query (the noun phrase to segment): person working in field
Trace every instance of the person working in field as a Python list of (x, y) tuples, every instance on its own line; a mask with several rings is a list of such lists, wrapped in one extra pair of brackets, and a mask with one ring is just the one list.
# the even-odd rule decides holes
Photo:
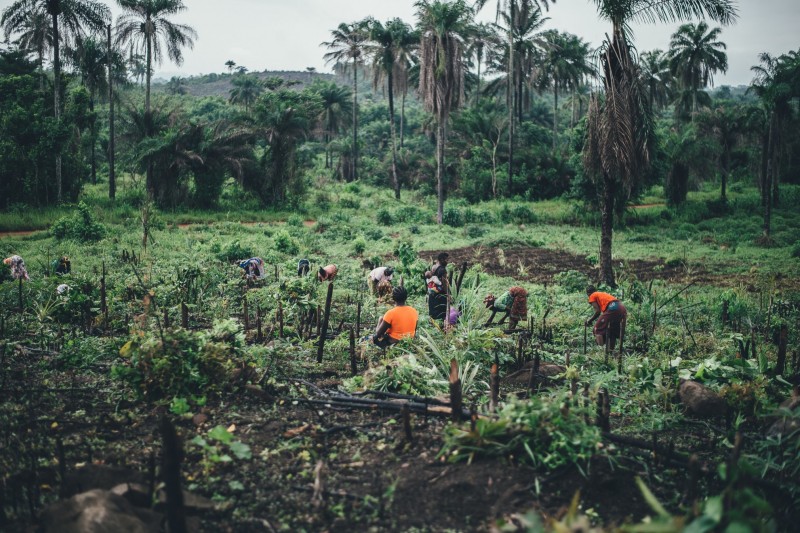
[(2, 263), (9, 267), (11, 278), (14, 280), (20, 280), (27, 281), (30, 279), (23, 259), (18, 255), (13, 255), (4, 259)]
[(606, 345), (607, 337), (610, 333), (609, 345), (610, 349), (614, 350), (615, 340), (620, 337), (621, 331), (621, 326), (623, 329), (627, 316), (627, 311), (625, 307), (617, 298), (610, 294), (598, 291), (595, 287), (590, 285), (585, 289), (588, 296), (588, 300), (594, 309), (594, 315), (585, 321), (585, 325), (588, 326), (597, 319), (597, 321), (593, 328), (593, 334), (598, 345)]
[(394, 271), (391, 266), (386, 266), (384, 267), (378, 267), (372, 270), (368, 275), (367, 281), (371, 294), (376, 295), (378, 294), (378, 286), (383, 282), (391, 283)]
[(437, 256), (437, 260), (434, 264), (429, 272), (426, 272), (426, 279), (429, 314), (432, 320), (443, 320), (447, 312), (447, 305), (449, 294), (449, 287), (447, 275), (447, 267), (449, 255), (443, 251)]
[(310, 261), (304, 258), (299, 260), (298, 264), (297, 275), (300, 277), (306, 276), (309, 272), (310, 266)]
[(514, 286), (504, 293), (498, 298), (491, 294), (487, 295), (484, 301), (485, 306), (493, 312), (487, 324), (491, 324), (497, 312), (507, 313), (509, 318), (509, 323), (510, 329), (515, 329), (520, 321), (527, 318), (527, 302), (528, 292), (523, 288), (519, 286)]
[(322, 267), (318, 270), (318, 279), (320, 282), (325, 281), (333, 281), (336, 277), (338, 273), (338, 267), (334, 264), (329, 264), (328, 266)]
[(263, 279), (265, 276), (265, 265), (264, 260), (258, 257), (253, 257), (239, 263), (239, 267), (243, 269), (243, 273), (246, 279), (250, 280), (255, 279)]
[(392, 295), (396, 306), (386, 312), (379, 322), (373, 337), (374, 344), (381, 348), (385, 348), (395, 344), (403, 338), (415, 336), (418, 318), (418, 314), (417, 310), (410, 306), (406, 305), (407, 297), (407, 291), (403, 286), (393, 288)]
[(68, 275), (71, 271), (71, 262), (68, 256), (63, 256), (58, 259), (53, 261), (54, 273), (58, 275)]

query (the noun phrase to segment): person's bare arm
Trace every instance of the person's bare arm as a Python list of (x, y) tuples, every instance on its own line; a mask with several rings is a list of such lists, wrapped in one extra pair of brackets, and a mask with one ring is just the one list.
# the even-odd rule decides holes
[(591, 304), (594, 310), (594, 312), (593, 316), (586, 320), (585, 325), (588, 326), (590, 325), (599, 317), (601, 313), (599, 305), (597, 302), (591, 302)]
[(388, 330), (390, 326), (390, 324), (386, 322), (381, 318), (375, 332), (375, 336), (376, 338), (380, 338), (384, 336)]

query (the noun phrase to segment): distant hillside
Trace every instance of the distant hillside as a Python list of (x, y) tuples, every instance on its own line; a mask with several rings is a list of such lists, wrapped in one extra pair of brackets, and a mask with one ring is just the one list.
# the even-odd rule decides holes
[[(220, 74), (213, 73), (204, 75), (183, 78), (188, 94), (196, 97), (213, 96), (228, 97), (232, 88), (231, 79), (238, 74)], [(281, 78), (290, 83), (297, 82), (293, 86), (300, 89), (317, 79), (330, 80), (336, 80), (336, 76), (331, 74), (301, 71), (264, 71), (262, 72), (249, 72), (248, 74), (257, 76), (263, 80), (270, 78)], [(153, 89), (156, 93), (165, 91), (168, 81), (162, 78), (153, 81)]]

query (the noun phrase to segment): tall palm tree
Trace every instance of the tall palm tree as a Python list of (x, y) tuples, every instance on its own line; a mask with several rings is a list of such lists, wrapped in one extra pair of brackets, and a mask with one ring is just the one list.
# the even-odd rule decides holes
[(347, 69), (348, 62), (352, 62), (353, 82), (352, 132), (353, 138), (352, 148), (353, 152), (352, 157), (353, 161), (352, 172), (348, 179), (353, 180), (358, 179), (358, 122), (357, 77), (359, 65), (363, 64), (363, 58), (368, 36), (368, 30), (364, 21), (360, 21), (349, 24), (341, 23), (332, 33), (332, 40), (321, 44), (330, 50), (324, 57), (326, 63), (334, 63), (341, 64)]
[[(509, 194), (511, 193), (513, 178), (514, 138), (515, 132), (515, 115), (517, 107), (516, 89), (523, 86), (517, 80), (518, 75), (515, 71), (515, 66), (519, 65), (521, 70), (522, 62), (517, 61), (514, 56), (515, 50), (515, 42), (523, 44), (525, 31), (516, 30), (517, 35), (515, 40), (514, 26), (522, 28), (529, 25), (521, 22), (529, 18), (528, 14), (537, 11), (541, 20), (541, 8), (549, 9), (549, 4), (556, 0), (497, 0), (495, 21), (506, 20), (507, 48), (506, 64), (507, 68), (507, 99), (509, 108), (508, 141), (508, 178)], [(486, 5), (487, 0), (475, 0), (474, 9), (476, 13)]]
[(397, 148), (395, 118), (394, 96), (397, 85), (395, 78), (396, 73), (403, 70), (402, 61), (402, 54), (408, 46), (407, 42), (413, 34), (411, 27), (400, 19), (396, 18), (389, 21), (384, 25), (375, 19), (370, 19), (367, 24), (369, 35), (369, 40), (366, 48), (367, 54), (371, 57), (373, 70), (373, 90), (385, 80), (387, 89), (392, 157), (392, 177), (396, 199), (400, 200), (400, 183), (397, 173)]
[(332, 161), (330, 145), (333, 139), (343, 128), (343, 117), (350, 114), (352, 110), (351, 94), (349, 88), (332, 81), (315, 80), (311, 87), (320, 96), (322, 107), (320, 116), (318, 117), (319, 125), (326, 148), (326, 168), (330, 168)]
[[(169, 19), (187, 9), (182, 0), (116, 0), (124, 13), (117, 18), (117, 26), (116, 45), (131, 43), (133, 49), (144, 53), (145, 61), (145, 118), (148, 122), (151, 112), (151, 82), (154, 64), (161, 64), (165, 55), (179, 66), (183, 61), (183, 47), (193, 48), (197, 33), (190, 26), (173, 22)], [(151, 195), (154, 189), (152, 164), (147, 164), (147, 190)]]
[(639, 57), (640, 62), (641, 82), (644, 84), (649, 104), (653, 110), (660, 110), (667, 106), (672, 94), (672, 87), (674, 79), (670, 68), (669, 57), (662, 51), (657, 48), (651, 51), (643, 52)]
[(10, 22), (5, 24), (5, 16), (3, 27), (5, 39), (9, 40), (11, 34), (16, 32), (18, 48), (27, 51), (35, 51), (40, 78), (40, 87), (43, 92), (45, 86), (44, 63), (44, 57), (53, 49), (53, 34), (49, 15), (39, 5), (39, 9), (28, 11), (16, 28)]
[(481, 74), (481, 67), (489, 50), (493, 47), (498, 45), (500, 38), (494, 25), (483, 23), (479, 23), (471, 27), (469, 38), (469, 42), (466, 53), (468, 58), (474, 58), (477, 66), (477, 86), (475, 90), (475, 95), (473, 99), (473, 105), (477, 105), (480, 96), (482, 79)]
[[(7, 30), (15, 31), (24, 27), (32, 13), (37, 14), (45, 13), (50, 17), (52, 32), (53, 70), (54, 76), (54, 113), (56, 120), (60, 121), (61, 111), (61, 59), (60, 54), (62, 40), (69, 43), (74, 38), (85, 34), (86, 30), (99, 33), (104, 30), (106, 21), (110, 19), (110, 12), (106, 4), (93, 0), (17, 0), (3, 11), (0, 23)], [(62, 202), (61, 156), (59, 152), (56, 156), (55, 168), (57, 201)]]
[(600, 280), (613, 286), (615, 281), (612, 265), (613, 216), (616, 195), (626, 195), (641, 178), (650, 161), (650, 154), (653, 141), (651, 115), (638, 67), (631, 51), (628, 25), (634, 21), (654, 23), (707, 17), (723, 24), (732, 23), (736, 18), (736, 8), (731, 0), (666, 0), (655, 2), (648, 0), (589, 0), (597, 6), (599, 17), (612, 23), (611, 38), (602, 44), (600, 59), (604, 94), (592, 97), (587, 122), (587, 136), (583, 152), (584, 166), (588, 174), (595, 177), (602, 192), (601, 211)]
[(436, 149), (437, 165), (437, 223), (441, 224), (443, 219), (444, 197), (444, 157), (448, 122), (451, 111), (460, 107), (463, 100), (464, 63), (463, 56), (465, 45), (465, 38), (468, 33), (472, 12), (463, 0), (448, 2), (437, 0), (420, 0), (415, 3), (417, 11), (418, 25), (421, 32), (420, 53), (420, 73), (419, 92), (426, 110), (434, 115), (437, 125), (437, 145)]
[(719, 161), (721, 181), (720, 198), (726, 201), (727, 184), (730, 171), (732, 154), (741, 137), (746, 133), (747, 122), (744, 108), (740, 106), (721, 106), (699, 116), (701, 130), (715, 138), (719, 146)]
[(245, 114), (249, 115), (252, 106), (260, 94), (264, 91), (265, 87), (261, 80), (256, 75), (244, 74), (237, 74), (230, 80), (233, 87), (230, 91), (230, 102), (240, 105), (244, 108)]
[(85, 39), (78, 39), (77, 47), (69, 50), (69, 57), (72, 63), (76, 66), (82, 82), (89, 92), (89, 106), (90, 154), (91, 182), (95, 185), (97, 181), (96, 170), (97, 118), (95, 114), (95, 104), (99, 93), (104, 94), (108, 89), (107, 67), (108, 55), (105, 43), (101, 40), (90, 37)]
[(557, 150), (558, 127), (558, 105), (559, 89), (568, 90), (576, 90), (593, 72), (589, 62), (589, 45), (576, 36), (554, 30), (548, 30), (542, 34), (545, 42), (541, 76), (539, 86), (549, 85), (553, 92), (554, 99), (553, 110), (553, 154)]
[(763, 237), (767, 242), (770, 238), (772, 206), (779, 201), (779, 184), (784, 125), (792, 112), (791, 101), (800, 96), (800, 52), (790, 52), (777, 57), (765, 53), (759, 54), (760, 64), (750, 69), (756, 74), (750, 89), (760, 98), (769, 123), (763, 148), (764, 169), (761, 182), (762, 202), (764, 206), (764, 214)]
[(675, 75), (682, 89), (689, 92), (691, 98), (686, 100), (691, 102), (691, 112), (692, 118), (697, 112), (698, 92), (710, 84), (713, 86), (713, 74), (719, 71), (726, 72), (728, 66), (726, 50), (726, 44), (717, 39), (721, 32), (721, 28), (716, 28), (709, 30), (708, 24), (702, 21), (695, 25), (691, 23), (681, 25), (671, 38), (670, 49), (668, 54), (672, 73)]

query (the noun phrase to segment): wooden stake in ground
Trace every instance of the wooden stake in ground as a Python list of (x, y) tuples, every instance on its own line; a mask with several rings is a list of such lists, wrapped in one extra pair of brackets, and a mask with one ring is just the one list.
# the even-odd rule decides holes
[(657, 320), (657, 308), (658, 310), (657, 301), (657, 292), (653, 292), (653, 306), (652, 329), (652, 334), (656, 333), (655, 332)]
[(498, 364), (492, 364), (490, 375), (490, 400), (489, 409), (493, 414), (496, 410), (499, 402), (499, 385)]
[[(284, 335), (284, 316), (283, 312), (282, 301), (278, 300), (278, 311), (279, 333), (279, 338), (283, 339)], [(277, 269), (277, 264), (276, 267)]]
[(361, 316), (362, 303), (360, 299), (358, 300), (357, 306), (356, 327), (356, 337), (360, 338)]
[(467, 269), (467, 262), (463, 262), (460, 270), (459, 275), (456, 281), (456, 294), (460, 294), (461, 285)]
[(188, 329), (189, 325), (189, 312), (187, 304), (184, 301), (181, 305), (181, 325), (183, 329)]
[[(103, 315), (103, 330), (107, 329), (108, 325), (108, 309), (107, 305), (106, 282), (106, 275), (105, 260), (102, 263), (101, 290), (101, 311)], [(165, 310), (165, 318), (166, 316), (166, 308)], [(165, 327), (169, 327), (167, 324)], [(166, 323), (166, 317), (165, 320)]]
[(452, 420), (457, 422), (461, 420), (463, 407), (462, 406), (462, 386), (461, 381), (458, 376), (458, 362), (453, 358), (450, 362), (450, 370), (449, 383), (451, 411)]
[(263, 341), (262, 320), (260, 307), (257, 307), (256, 319), (257, 331), (257, 339), (258, 343)]
[(610, 423), (609, 419), (610, 411), (610, 402), (608, 393), (605, 389), (601, 389), (598, 391), (597, 404), (597, 416), (596, 425), (604, 432), (610, 432)]
[(161, 421), (162, 445), (162, 475), (165, 486), (167, 522), (171, 533), (183, 533), (187, 531), (181, 482), (180, 465), (183, 455), (182, 447), (173, 424), (164, 416)]
[(19, 313), (22, 314), (24, 310), (23, 293), (23, 282), (22, 278), (19, 278), (18, 285), (18, 299)]
[(778, 349), (777, 360), (775, 371), (775, 375), (782, 375), (784, 374), (786, 359), (788, 336), (788, 328), (786, 324), (782, 324), (780, 329)]
[(588, 327), (586, 323), (584, 323), (584, 327), (583, 348), (583, 355), (586, 355), (587, 351), (587, 341)]
[(351, 370), (351, 375), (354, 376), (358, 373), (355, 345), (355, 333), (353, 327), (349, 327), (349, 350)]
[(322, 362), (325, 339), (327, 335), (333, 292), (333, 282), (329, 282), (326, 299), (325, 310), (321, 332), (320, 332), (318, 341), (317, 360), (318, 364)]
[(244, 329), (246, 333), (250, 328), (248, 301), (246, 295), (245, 296), (243, 300), (243, 309), (244, 325)]

